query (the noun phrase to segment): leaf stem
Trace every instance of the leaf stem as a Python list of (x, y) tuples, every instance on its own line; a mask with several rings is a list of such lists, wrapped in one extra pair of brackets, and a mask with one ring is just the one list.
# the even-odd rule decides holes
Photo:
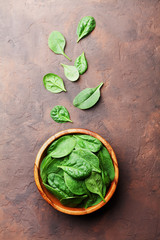
[(68, 122), (72, 122), (71, 123), (74, 121), (70, 120), (72, 119), (66, 118)]
[(106, 201), (102, 195), (101, 193), (100, 196), (102, 198), (103, 202), (107, 202)]
[(101, 88), (104, 83), (102, 81), (98, 86), (98, 88)]
[(63, 55), (70, 61), (73, 61), (66, 55), (63, 51)]

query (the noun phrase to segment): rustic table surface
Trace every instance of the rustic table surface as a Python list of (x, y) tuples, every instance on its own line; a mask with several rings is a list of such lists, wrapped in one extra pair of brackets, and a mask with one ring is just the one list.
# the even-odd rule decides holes
[[(159, 125), (160, 115), (159, 107), (160, 103), (159, 81), (160, 75), (160, 1), (156, 0), (87, 0), (56, 0), (16, 0), (0, 0), (0, 84), (1, 90), (0, 99), (1, 133), (0, 146), (1, 155), (0, 168), (0, 240), (36, 240), (40, 239), (55, 240), (102, 240), (160, 240), (159, 207), (159, 169), (160, 129)], [(45, 140), (57, 132), (69, 128), (84, 128), (95, 131), (109, 141), (116, 153), (119, 163), (120, 177), (117, 191), (108, 204), (96, 213), (84, 216), (71, 216), (63, 214), (55, 210), (43, 200), (36, 187), (33, 174), (34, 160), (39, 149)], [(72, 58), (72, 63), (84, 50), (89, 64), (88, 71), (75, 83), (68, 81), (65, 77), (60, 63), (70, 64), (62, 55), (55, 55), (48, 47), (47, 41), (49, 33), (56, 29), (64, 34), (67, 41), (65, 53)], [(104, 85), (101, 90), (101, 99), (94, 107), (86, 111), (75, 108), (72, 104), (73, 99), (78, 92), (87, 87), (94, 87), (103, 81)], [(45, 89), (42, 82), (43, 76), (50, 72), (56, 73), (64, 79), (67, 93), (53, 94)], [(93, 15), (96, 20), (96, 28), (92, 33), (77, 44), (76, 27), (82, 16)], [(53, 121), (50, 116), (50, 110), (56, 105), (63, 105), (67, 108), (74, 123), (59, 124)]]

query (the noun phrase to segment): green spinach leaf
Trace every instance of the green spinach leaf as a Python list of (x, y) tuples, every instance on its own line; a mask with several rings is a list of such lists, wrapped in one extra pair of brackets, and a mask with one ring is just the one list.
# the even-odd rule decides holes
[[(58, 174), (50, 173), (48, 176), (48, 184), (53, 188), (58, 191), (58, 192), (63, 194), (63, 193), (68, 196), (73, 196), (72, 192), (70, 191), (66, 185), (63, 177)], [(67, 197), (65, 196), (66, 197), (61, 197), (63, 198)]]
[(105, 198), (106, 194), (107, 186), (105, 185), (103, 185), (102, 192), (103, 197)]
[(75, 207), (81, 203), (86, 197), (87, 199), (87, 195), (82, 195), (84, 196), (78, 196), (65, 198), (61, 199), (61, 203), (66, 206), (71, 207)]
[(79, 77), (79, 73), (76, 67), (74, 66), (66, 65), (61, 63), (61, 67), (62, 65), (64, 69), (64, 73), (67, 79), (71, 81), (77, 81)]
[[(97, 155), (99, 159), (101, 168), (103, 169), (105, 181), (105, 182), (108, 186), (110, 182), (114, 180), (115, 174), (113, 163), (109, 153), (107, 149), (103, 146), (100, 151), (99, 151)], [(110, 178), (110, 181), (109, 180)]]
[(93, 193), (97, 194), (101, 197), (104, 202), (105, 202), (105, 200), (102, 194), (102, 187), (103, 187), (101, 175), (98, 173), (94, 172), (93, 171), (89, 177), (85, 179), (85, 183), (88, 190)]
[(77, 143), (76, 148), (79, 147), (85, 149), (86, 149), (92, 152), (96, 152), (99, 151), (102, 145), (102, 144), (98, 139), (93, 137), (89, 135), (81, 134), (76, 134), (73, 136), (77, 139)]
[(74, 65), (77, 69), (80, 75), (81, 75), (86, 72), (87, 68), (88, 68), (88, 64), (86, 58), (84, 54), (84, 51), (75, 61)]
[(43, 182), (46, 183), (47, 181), (47, 175), (46, 171), (48, 167), (53, 161), (52, 157), (50, 156), (46, 156), (42, 161), (40, 167), (40, 175)]
[(77, 42), (79, 42), (79, 40), (86, 36), (91, 32), (93, 31), (96, 25), (96, 23), (95, 19), (91, 16), (86, 16), (82, 18), (79, 23), (77, 29), (77, 34), (78, 38)]
[(99, 195), (91, 193), (90, 196), (88, 196), (84, 203), (84, 207), (85, 209), (89, 207), (94, 206), (101, 202), (102, 200), (102, 199)]
[(67, 59), (71, 61), (71, 59), (64, 53), (64, 49), (66, 44), (64, 36), (59, 32), (57, 31), (53, 31), (49, 36), (48, 41), (48, 45), (51, 50), (55, 53), (57, 54), (61, 54), (65, 56)]
[[(57, 173), (62, 176), (64, 176), (64, 171), (58, 167), (61, 165), (64, 165), (67, 160), (68, 160), (68, 156), (67, 156), (63, 158), (57, 158), (59, 159), (54, 158), (54, 160), (52, 157), (52, 161), (45, 167), (44, 171), (47, 177), (50, 173)], [(48, 156), (50, 157), (49, 154)]]
[(66, 173), (64, 173), (64, 177), (65, 183), (68, 188), (73, 194), (77, 195), (81, 195), (86, 194), (87, 191), (86, 188), (85, 184), (83, 180), (77, 180), (73, 178), (69, 175)]
[(55, 93), (59, 93), (63, 91), (67, 92), (66, 91), (66, 90), (64, 86), (63, 80), (57, 75), (52, 73), (49, 73), (45, 75), (43, 79), (43, 82), (46, 89), (51, 92)]
[(81, 109), (86, 109), (90, 108), (96, 104), (100, 97), (100, 89), (103, 84), (102, 82), (101, 84), (100, 84), (95, 88), (87, 88), (82, 91), (74, 98), (73, 103), (74, 106)]
[(75, 138), (71, 135), (66, 135), (64, 136), (59, 138), (52, 143), (49, 147), (47, 151), (47, 154), (50, 154), (51, 157), (56, 158), (61, 158), (66, 156), (70, 154), (73, 150), (76, 144), (76, 142)]
[(89, 176), (91, 172), (92, 169), (90, 164), (86, 161), (84, 159), (78, 158), (73, 157), (74, 151), (70, 154), (69, 159), (65, 164), (66, 165), (59, 166), (60, 168), (64, 170), (64, 172), (65, 172), (72, 177), (78, 180), (84, 179), (85, 178)]
[(71, 122), (72, 122), (70, 118), (68, 110), (63, 106), (58, 105), (56, 106), (52, 109), (50, 114), (52, 119), (56, 122), (60, 123)]
[(69, 196), (67, 194), (58, 188), (56, 186), (55, 188), (43, 182), (44, 185), (48, 191), (52, 193), (55, 197), (59, 199), (59, 200), (63, 198), (67, 198)]
[(73, 151), (69, 156), (69, 162), (73, 162), (77, 160), (77, 159), (81, 161), (82, 162), (89, 164), (92, 170), (97, 172), (101, 173), (101, 171), (99, 165), (99, 160), (97, 156), (88, 150), (79, 148), (80, 149), (73, 150)]

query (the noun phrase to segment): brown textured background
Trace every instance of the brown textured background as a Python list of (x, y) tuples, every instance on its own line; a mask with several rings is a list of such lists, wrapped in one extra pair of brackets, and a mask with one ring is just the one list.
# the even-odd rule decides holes
[[(159, 186), (160, 128), (159, 124), (160, 116), (160, 94), (159, 90), (160, 66), (160, 0), (87, 0), (56, 0), (16, 0), (0, 0), (0, 115), (1, 119), (0, 136), (0, 149), (1, 153), (0, 170), (0, 240), (36, 240), (40, 239), (55, 240), (102, 240), (160, 240), (159, 208), (160, 196)], [(106, 206), (96, 213), (86, 216), (78, 217), (65, 215), (55, 210), (42, 199), (34, 183), (33, 170), (35, 156), (43, 142), (52, 135), (61, 130), (74, 127), (90, 129), (98, 133), (108, 140), (116, 152), (120, 169), (120, 178), (118, 188), (114, 196)], [(53, 30), (57, 30), (63, 33), (67, 40), (66, 52), (73, 61), (84, 51), (86, 55), (89, 65), (88, 71), (75, 83), (70, 82), (65, 78), (60, 63), (70, 63), (62, 56), (56, 55), (49, 50), (47, 43), (48, 34)], [(72, 104), (72, 100), (79, 91), (87, 87), (96, 87), (101, 81), (106, 82), (101, 90), (101, 100), (94, 108), (84, 111), (75, 108)], [(42, 81), (43, 76), (49, 72), (56, 73), (64, 79), (67, 93), (53, 94), (47, 91), (44, 87)], [(91, 15), (95, 17), (97, 25), (95, 30), (86, 38), (76, 45), (76, 28), (80, 18), (87, 15)], [(59, 124), (54, 122), (50, 117), (50, 111), (56, 104), (62, 104), (69, 110), (73, 123)]]

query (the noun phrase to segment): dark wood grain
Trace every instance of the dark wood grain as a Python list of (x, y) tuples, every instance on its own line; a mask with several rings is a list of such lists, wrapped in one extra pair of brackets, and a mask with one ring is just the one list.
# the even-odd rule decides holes
[[(1, 156), (0, 171), (0, 239), (7, 240), (26, 240), (31, 239), (66, 240), (70, 239), (83, 240), (105, 239), (110, 240), (160, 240), (159, 223), (159, 170), (160, 128), (159, 124), (160, 116), (160, 94), (159, 90), (160, 68), (160, 0), (147, 0), (143, 1), (135, 0), (83, 0), (79, 1), (63, 0), (31, 0), (19, 1), (7, 0), (0, 2), (0, 83), (1, 90), (0, 99), (1, 134), (0, 147)], [(87, 216), (69, 216), (56, 211), (43, 200), (36, 187), (33, 174), (34, 162), (37, 153), (40, 147), (51, 135), (68, 128), (85, 128), (98, 133), (108, 141), (115, 151), (119, 163), (120, 175), (118, 187), (114, 196), (109, 203), (100, 210)], [(55, 29), (63, 33), (67, 40), (66, 53), (74, 61), (84, 51), (89, 64), (87, 72), (75, 83), (69, 82), (64, 76), (60, 63), (70, 64), (63, 56), (56, 55), (48, 48), (47, 41), (49, 33)], [(85, 111), (75, 108), (71, 103), (78, 92), (87, 87), (96, 87), (101, 81), (105, 83), (101, 90), (102, 96), (99, 102), (91, 109)], [(43, 76), (50, 71), (61, 76), (64, 80), (67, 92), (54, 95), (45, 89), (42, 82)], [(80, 18), (87, 15), (94, 16), (97, 24), (95, 30), (87, 37), (76, 44), (76, 28)], [(73, 123), (59, 124), (54, 122), (50, 117), (50, 110), (57, 104), (63, 105), (69, 110)]]

